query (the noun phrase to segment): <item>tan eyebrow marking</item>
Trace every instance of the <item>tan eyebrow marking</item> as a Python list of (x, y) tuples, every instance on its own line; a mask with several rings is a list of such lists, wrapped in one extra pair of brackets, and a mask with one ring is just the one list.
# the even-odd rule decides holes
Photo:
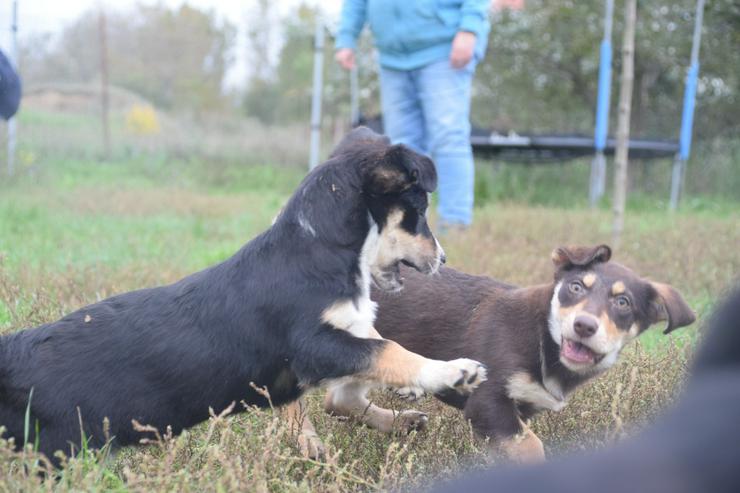
[(612, 285), (611, 290), (612, 294), (615, 295), (623, 294), (626, 290), (625, 286), (622, 281), (617, 281)]
[(587, 273), (583, 278), (583, 284), (588, 288), (592, 287), (596, 280), (596, 276), (592, 273)]

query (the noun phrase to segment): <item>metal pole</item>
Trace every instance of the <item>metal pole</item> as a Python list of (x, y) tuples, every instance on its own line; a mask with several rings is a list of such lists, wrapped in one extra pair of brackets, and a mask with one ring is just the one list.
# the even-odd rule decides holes
[[(17, 127), (15, 116), (8, 120), (7, 131), (7, 171), (9, 176), (14, 175), (16, 149)], [(11, 42), (9, 54), (9, 59), (14, 69), (17, 71), (17, 32), (18, 28), (17, 23), (17, 0), (13, 0), (11, 20)]]
[(703, 20), (704, 0), (698, 0), (696, 8), (696, 18), (693, 35), (690, 66), (686, 78), (679, 142), (679, 151), (675, 158), (672, 173), (672, 179), (670, 201), (670, 211), (676, 211), (683, 187), (686, 164), (690, 153), (697, 84), (699, 71), (699, 53)]
[(591, 207), (595, 207), (604, 194), (606, 179), (606, 163), (604, 152), (608, 132), (612, 55), (611, 37), (612, 33), (613, 15), (614, 4), (613, 0), (606, 0), (604, 27), (604, 34), (600, 48), (600, 59), (596, 119), (594, 138), (595, 155), (591, 167), (589, 194), (589, 202)]
[(358, 65), (356, 62), (350, 71), (350, 120), (352, 128), (356, 127), (359, 123), (360, 116), (359, 111), (359, 94), (358, 71)]
[(313, 80), (311, 115), (311, 134), (310, 149), (309, 168), (312, 169), (319, 164), (321, 124), (321, 112), (323, 85), (324, 37), (325, 35), (324, 26), (322, 20), (317, 17), (315, 29)]

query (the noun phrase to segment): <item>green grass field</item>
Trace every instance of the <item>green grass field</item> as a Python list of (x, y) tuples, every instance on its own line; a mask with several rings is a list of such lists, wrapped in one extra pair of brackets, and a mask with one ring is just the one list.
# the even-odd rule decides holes
[[(303, 168), (240, 163), (233, 159), (177, 158), (162, 152), (118, 156), (103, 162), (88, 156), (38, 152), (33, 165), (12, 180), (0, 179), (0, 332), (6, 333), (53, 320), (81, 306), (119, 292), (167, 283), (226, 258), (267, 226), (303, 175)], [(301, 458), (287, 428), (271, 410), (252, 410), (232, 418), (217, 417), (177, 438), (164, 437), (152, 446), (124, 450), (114, 457), (92, 451), (72, 459), (55, 480), (44, 480), (34, 472), (43, 465), (30, 448), (20, 455), (12, 452), (6, 443), (0, 444), (0, 469), (7, 491), (119, 490), (124, 491), (223, 491), (235, 489), (262, 491), (342, 491), (424, 487), (436, 477), (487, 464), (485, 444), (474, 438), (460, 413), (428, 399), (414, 405), (431, 414), (429, 430), (406, 437), (388, 437), (358, 425), (323, 415), (320, 391), (309, 394), (310, 416), (329, 447), (327, 461), (315, 462)], [(666, 338), (655, 327), (627, 351), (618, 367), (574, 395), (570, 406), (560, 414), (544, 413), (533, 424), (551, 454), (603, 446), (632, 432), (669, 404), (678, 392), (704, 317), (740, 273), (740, 212), (732, 197), (700, 197), (701, 207), (690, 201), (676, 215), (666, 212), (663, 201), (642, 192), (631, 204), (621, 248), (613, 257), (647, 277), (675, 285), (698, 312), (699, 322)], [(594, 211), (585, 209), (581, 198), (568, 200), (584, 176), (581, 168), (534, 169), (534, 177), (509, 167), (494, 173), (482, 170), (478, 190), (483, 206), (477, 210), (475, 226), (465, 233), (442, 239), (452, 267), (520, 284), (544, 283), (551, 279), (550, 251), (558, 245), (609, 242), (611, 217), (607, 207)], [(407, 409), (408, 405), (380, 392), (375, 398), (384, 405)], [(507, 184), (528, 192), (519, 200), (501, 188)]]

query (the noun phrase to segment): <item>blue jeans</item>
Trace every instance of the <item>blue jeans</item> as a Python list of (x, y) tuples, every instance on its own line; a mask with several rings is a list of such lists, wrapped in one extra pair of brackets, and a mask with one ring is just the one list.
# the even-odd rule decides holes
[(474, 165), (470, 140), (470, 108), (471, 86), (475, 68), (475, 61), (471, 61), (465, 68), (452, 69), (449, 60), (445, 59), (417, 69), (406, 71), (381, 68), (380, 75), (382, 108), (385, 132), (394, 143), (402, 143), (431, 156), (435, 163), (439, 180), (439, 215), (445, 223), (470, 225), (471, 221), (474, 196)]

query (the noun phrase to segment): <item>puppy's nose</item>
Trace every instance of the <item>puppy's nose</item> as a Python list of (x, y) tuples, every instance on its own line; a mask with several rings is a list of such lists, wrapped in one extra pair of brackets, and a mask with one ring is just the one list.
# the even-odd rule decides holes
[(441, 264), (445, 264), (446, 262), (446, 255), (444, 251), (441, 252), (440, 260)]
[(583, 338), (587, 338), (595, 334), (598, 328), (598, 322), (592, 317), (581, 315), (582, 316), (577, 316), (574, 322), (574, 330), (579, 336)]

